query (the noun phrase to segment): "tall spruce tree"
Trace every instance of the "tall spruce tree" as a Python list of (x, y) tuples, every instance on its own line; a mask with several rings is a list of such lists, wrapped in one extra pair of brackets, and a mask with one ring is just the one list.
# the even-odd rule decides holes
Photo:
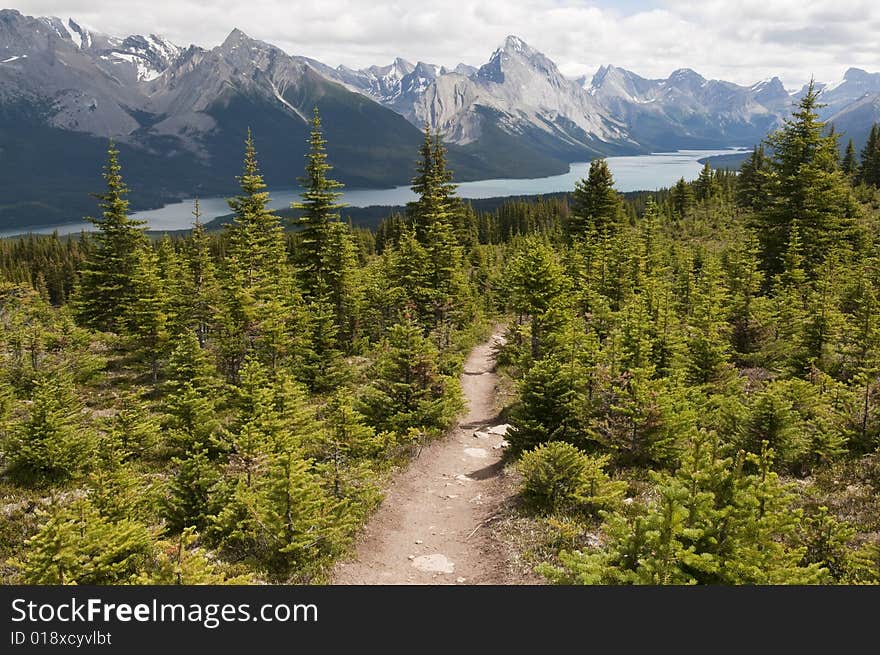
[(199, 201), (195, 199), (193, 211), (194, 223), (185, 248), (185, 279), (183, 284), (186, 307), (186, 320), (190, 328), (195, 332), (200, 346), (205, 349), (214, 326), (214, 318), (217, 311), (219, 289), (216, 277), (216, 267), (212, 258), (210, 239), (202, 222)]
[(720, 191), (719, 185), (717, 181), (714, 173), (708, 161), (707, 161), (694, 184), (694, 189), (696, 197), (700, 200), (708, 200), (716, 196)]
[(800, 229), (806, 270), (811, 274), (831, 248), (852, 237), (853, 223), (858, 210), (845, 176), (838, 166), (838, 134), (825, 134), (825, 123), (819, 120), (819, 92), (811, 82), (792, 117), (766, 140), (774, 153), (769, 162), (768, 203), (757, 213), (755, 226), (762, 243), (763, 268), (772, 275), (782, 270), (782, 259), (792, 222), (796, 221)]
[(870, 186), (880, 187), (880, 124), (874, 123), (869, 133), (866, 144), (863, 149), (861, 155), (861, 161), (859, 173), (859, 180), (863, 183)]
[(421, 288), (406, 288), (408, 294), (416, 303), (426, 331), (435, 330), (441, 347), (448, 339), (448, 331), (454, 311), (463, 299), (463, 282), (461, 274), (463, 256), (457, 240), (455, 224), (456, 218), (461, 212), (461, 205), (455, 197), (455, 186), (452, 182), (452, 173), (446, 168), (446, 153), (438, 134), (431, 135), (430, 129), (426, 126), (424, 141), (419, 151), (420, 158), (417, 164), (417, 173), (412, 183), (412, 191), (420, 196), (407, 207), (416, 243), (424, 250), (427, 267)]
[(690, 184), (689, 185), (682, 176), (671, 190), (671, 202), (674, 215), (680, 219), (684, 218), (688, 214), (694, 203), (694, 194)]
[(172, 306), (173, 300), (180, 300), (169, 295), (169, 287), (167, 280), (163, 280), (159, 267), (159, 258), (152, 246), (146, 245), (139, 250), (132, 278), (134, 298), (126, 314), (126, 321), (132, 334), (136, 336), (138, 349), (141, 355), (149, 364), (153, 384), (158, 382), (161, 359), (167, 349), (173, 328), (173, 315), (176, 309)]
[(228, 202), (235, 215), (228, 231), (228, 241), (222, 284), (223, 304), (218, 309), (217, 321), (220, 328), (220, 348), (224, 372), (230, 380), (235, 380), (245, 358), (251, 353), (273, 368), (296, 353), (295, 340), (305, 333), (305, 321), (298, 292), (288, 263), (284, 231), (279, 218), (268, 208), (269, 196), (258, 166), (253, 139), (248, 131), (245, 147), (244, 172), (239, 178), (242, 193)]
[(767, 161), (763, 144), (755, 146), (752, 152), (742, 164), (736, 183), (736, 200), (740, 206), (752, 210), (764, 208), (766, 203), (767, 169)]
[(624, 216), (623, 205), (619, 195), (615, 189), (613, 177), (605, 159), (601, 158), (591, 162), (587, 179), (577, 181), (572, 197), (572, 209), (569, 219), (569, 233), (571, 237), (582, 236), (589, 233), (606, 235), (619, 229)]
[(78, 318), (84, 325), (101, 330), (118, 331), (126, 329), (126, 315), (137, 300), (133, 282), (139, 252), (146, 242), (144, 222), (130, 218), (128, 212), (127, 187), (123, 180), (118, 159), (119, 152), (111, 140), (108, 150), (108, 157), (103, 176), (106, 183), (106, 191), (97, 195), (102, 213), (101, 219), (87, 218), (97, 229), (88, 255), (82, 265), (74, 305)]
[(448, 225), (451, 230), (453, 222), (452, 213), (456, 209), (454, 200), (455, 186), (452, 182), (452, 173), (446, 167), (445, 152), (439, 134), (431, 134), (430, 127), (426, 124), (424, 138), (419, 150), (419, 158), (416, 165), (416, 175), (412, 181), (411, 189), (419, 198), (407, 205), (407, 212), (419, 243), (427, 246), (429, 242), (429, 228), (436, 223)]
[(531, 238), (522, 244), (519, 250), (511, 259), (507, 267), (506, 283), (512, 309), (530, 320), (530, 355), (533, 360), (540, 359), (546, 350), (546, 343), (552, 332), (560, 327), (562, 318), (561, 312), (564, 308), (569, 285), (562, 268), (552, 249), (546, 244), (535, 238)]
[(301, 202), (292, 203), (291, 207), (303, 213), (296, 223), (302, 228), (300, 245), (301, 251), (298, 260), (304, 293), (308, 297), (314, 296), (318, 282), (328, 274), (334, 274), (328, 268), (326, 260), (330, 244), (332, 225), (339, 222), (339, 210), (345, 206), (337, 201), (342, 194), (337, 190), (344, 185), (328, 177), (332, 167), (327, 161), (326, 140), (323, 135), (320, 115), (317, 106), (313, 111), (305, 177), (301, 178), (300, 182), (304, 189)]
[(849, 138), (843, 159), (841, 164), (841, 168), (844, 174), (854, 181), (858, 173), (858, 168), (859, 166), (853, 139)]

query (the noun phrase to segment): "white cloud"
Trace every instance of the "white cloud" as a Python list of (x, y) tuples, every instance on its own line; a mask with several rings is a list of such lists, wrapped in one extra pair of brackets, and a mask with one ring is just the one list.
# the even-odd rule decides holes
[(618, 10), (608, 2), (561, 2), (557, 0), (450, 0), (445, 2), (336, 0), (313, 1), (235, 0), (158, 2), (154, 0), (19, 0), (16, 7), (25, 14), (70, 16), (98, 30), (114, 34), (158, 32), (181, 44), (195, 43), (208, 47), (220, 43), (234, 26), (294, 54), (307, 55), (335, 66), (340, 63), (355, 67), (387, 62), (396, 56), (448, 65), (462, 62), (481, 65), (508, 33), (516, 34), (546, 54), (568, 75), (591, 74), (600, 64), (613, 63), (649, 77), (664, 77), (676, 68), (691, 67), (705, 76), (746, 83), (778, 74), (789, 87), (799, 86), (813, 74), (820, 80), (838, 79), (849, 65), (876, 70), (880, 48), (880, 5), (872, 0), (850, 0), (830, 6), (827, 0), (679, 0), (628, 2)]

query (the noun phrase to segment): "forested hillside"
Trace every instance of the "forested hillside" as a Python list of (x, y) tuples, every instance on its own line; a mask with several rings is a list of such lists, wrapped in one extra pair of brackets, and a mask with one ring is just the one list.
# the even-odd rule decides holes
[(229, 203), (235, 219), (219, 233), (205, 231), (194, 206), (194, 228), (188, 236), (153, 240), (127, 214), (124, 164), (110, 148), (95, 233), (77, 238), (39, 237), (0, 241), (0, 433), (1, 557), (4, 582), (95, 583), (320, 582), (379, 502), (388, 473), (453, 423), (463, 407), (458, 381), (464, 356), (495, 320), (509, 325), (497, 362), (517, 391), (507, 416), (510, 466), (522, 479), (520, 515), (544, 536), (525, 554), (549, 580), (564, 583), (880, 583), (880, 240), (880, 134), (876, 127), (862, 153), (840, 158), (837, 139), (819, 120), (812, 90), (787, 124), (757, 147), (738, 175), (706, 166), (698, 181), (623, 201), (603, 160), (597, 160), (569, 199), (509, 203), (494, 212), (477, 212), (457, 198), (440, 139), (426, 131), (413, 188), (420, 199), (372, 232), (343, 224), (317, 112), (313, 119), (296, 230), (270, 211), (254, 141), (247, 139), (239, 195)]
[(298, 231), (291, 235), (266, 207), (267, 195), (251, 138), (246, 143), (240, 195), (230, 202), (235, 218), (222, 234), (207, 234), (194, 207), (195, 227), (186, 238), (149, 241), (141, 225), (127, 217), (126, 189), (116, 149), (109, 152), (95, 233), (68, 242), (44, 237), (2, 242), (2, 356), (3, 580), (31, 583), (179, 583), (319, 580), (328, 562), (343, 551), (360, 522), (379, 502), (382, 476), (414, 448), (443, 432), (462, 406), (457, 382), (462, 356), (483, 329), (486, 300), (477, 287), (491, 271), (488, 258), (461, 224), (439, 141), (426, 133), (415, 186), (422, 199), (409, 210), (410, 226), (377, 254), (373, 234), (353, 231), (338, 220), (337, 183), (331, 179), (317, 110), (312, 125)]
[(519, 454), (525, 504), (544, 519), (546, 543), (536, 545), (540, 571), (556, 582), (587, 584), (782, 584), (880, 582), (880, 384), (880, 309), (878, 257), (877, 128), (858, 165), (852, 158), (838, 162), (837, 138), (816, 117), (816, 94), (810, 89), (789, 121), (752, 154), (737, 178), (713, 173), (707, 166), (695, 184), (678, 183), (663, 205), (649, 201), (635, 221), (612, 190), (606, 167), (598, 161), (576, 192), (564, 233), (533, 236), (515, 243), (507, 263), (508, 303), (518, 316), (502, 357), (516, 381), (520, 399), (511, 411), (510, 449)]

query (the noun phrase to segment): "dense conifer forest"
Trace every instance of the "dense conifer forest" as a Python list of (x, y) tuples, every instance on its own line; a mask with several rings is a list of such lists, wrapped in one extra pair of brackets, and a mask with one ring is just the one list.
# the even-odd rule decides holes
[(880, 583), (880, 128), (875, 127), (862, 153), (839, 149), (839, 136), (817, 119), (818, 94), (809, 90), (787, 123), (755, 149), (738, 174), (706, 166), (696, 181), (622, 199), (604, 160), (596, 160), (568, 198), (509, 202), (494, 211), (477, 211), (457, 196), (439, 136), (426, 130), (413, 187), (419, 199), (372, 231), (345, 224), (317, 111), (312, 126), (295, 226), (270, 211), (258, 153), (248, 137), (232, 221), (217, 232), (205, 229), (196, 204), (189, 234), (154, 239), (128, 213), (124, 165), (110, 146), (94, 232), (76, 237), (34, 236), (0, 241), (0, 579), (7, 583), (126, 584), (321, 582), (379, 503), (389, 474), (455, 423), (464, 406), (458, 381), (466, 353), (498, 323), (507, 327), (497, 361), (514, 399), (501, 415), (509, 424), (508, 467), (522, 484), (517, 514), (539, 530), (522, 555), (551, 582), (583, 584), (785, 584)]

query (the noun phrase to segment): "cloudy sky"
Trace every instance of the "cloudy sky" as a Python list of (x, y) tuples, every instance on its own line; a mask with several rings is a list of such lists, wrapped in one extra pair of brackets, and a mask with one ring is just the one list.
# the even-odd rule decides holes
[(162, 34), (178, 43), (211, 47), (220, 43), (234, 26), (291, 53), (310, 56), (332, 65), (345, 64), (354, 67), (386, 63), (396, 56), (446, 65), (484, 63), (507, 34), (516, 34), (554, 60), (566, 75), (592, 74), (600, 64), (611, 63), (650, 77), (664, 77), (676, 68), (691, 67), (706, 76), (748, 84), (778, 74), (789, 89), (799, 86), (813, 74), (819, 81), (835, 81), (850, 65), (880, 72), (880, 4), (875, 0), (577, 0), (407, 0), (403, 2), (375, 0), (124, 0), (12, 0), (11, 5), (26, 14), (71, 17), (90, 28), (117, 35), (151, 32)]

